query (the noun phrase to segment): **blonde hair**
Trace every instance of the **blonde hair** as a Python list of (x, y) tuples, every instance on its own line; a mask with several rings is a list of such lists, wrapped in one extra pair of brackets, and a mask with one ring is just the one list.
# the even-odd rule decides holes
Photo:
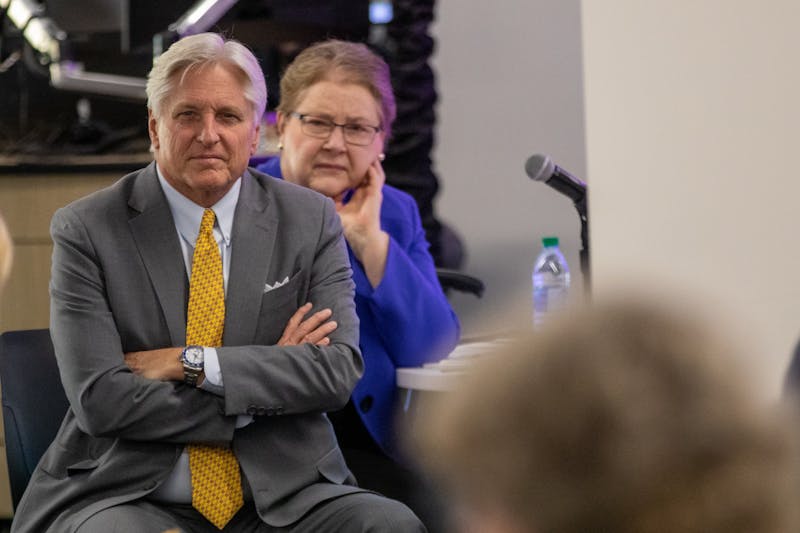
[(11, 236), (2, 216), (0, 214), (0, 290), (3, 287), (10, 273), (13, 257), (13, 246)]
[(380, 127), (385, 131), (387, 140), (391, 133), (391, 126), (396, 116), (396, 104), (391, 82), (390, 72), (387, 63), (364, 44), (332, 39), (311, 45), (298, 54), (283, 74), (280, 83), (280, 103), (276, 109), (286, 115), (296, 110), (307, 89), (316, 83), (328, 79), (359, 85), (368, 90), (378, 105), (381, 123)]
[(798, 467), (796, 443), (789, 420), (754, 397), (729, 350), (691, 319), (646, 304), (617, 303), (580, 310), (540, 334), (532, 335), (474, 368), (460, 388), (449, 396), (424, 420), (420, 449), (424, 464), (473, 510), (498, 512), (524, 531), (567, 533), (598, 531), (618, 533), (778, 533), (797, 530)]

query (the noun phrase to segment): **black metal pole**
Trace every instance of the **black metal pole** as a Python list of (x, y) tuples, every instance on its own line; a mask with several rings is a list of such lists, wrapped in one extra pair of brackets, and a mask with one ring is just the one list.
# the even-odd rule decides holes
[(581, 222), (581, 237), (580, 264), (583, 281), (584, 292), (587, 300), (591, 298), (591, 274), (590, 263), (589, 240), (588, 213), (587, 197), (586, 194), (580, 201), (573, 203), (579, 215)]

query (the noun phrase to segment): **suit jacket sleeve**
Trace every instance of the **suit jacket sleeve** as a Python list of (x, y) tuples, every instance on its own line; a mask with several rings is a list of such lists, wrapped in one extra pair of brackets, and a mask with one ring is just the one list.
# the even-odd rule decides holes
[[(264, 321), (273, 323), (272, 333), (256, 335), (257, 344), (239, 346), (237, 342), (224, 344), (217, 350), (224, 383), (225, 413), (231, 415), (241, 414), (260, 415), (293, 415), (325, 412), (343, 407), (363, 372), (363, 362), (358, 345), (358, 319), (355, 312), (353, 280), (340, 222), (332, 202), (312, 191), (276, 181), (274, 185), (299, 197), (299, 203), (272, 207), (281, 214), (275, 223), (280, 227), (272, 253), (276, 258), (298, 256), (303, 258), (287, 284), (265, 295), (259, 309)], [(331, 343), (327, 347), (307, 344), (295, 346), (279, 346), (275, 344), (289, 317), (299, 306), (307, 302), (315, 304), (312, 312), (329, 307), (339, 327), (330, 335)], [(290, 302), (289, 306), (276, 304), (279, 291)], [(281, 280), (283, 272), (276, 269), (266, 280)], [(234, 256), (240, 245), (234, 229)], [(233, 258), (232, 269), (236, 269), (237, 257)], [(286, 250), (299, 249), (297, 253)]]
[[(156, 304), (147, 298), (152, 293), (138, 260), (124, 217), (113, 209), (78, 209), (68, 206), (55, 213), (51, 223), (51, 234), (54, 244), (51, 281), (51, 333), (65, 391), (81, 430), (94, 436), (115, 437), (134, 440), (172, 442), (178, 443), (224, 441), (232, 438), (236, 418), (225, 416), (220, 398), (180, 383), (154, 381), (133, 374), (124, 363), (124, 352), (134, 349), (158, 348), (170, 346), (168, 334), (162, 337), (159, 345), (131, 346), (130, 334), (123, 340), (119, 331), (130, 331), (139, 326), (126, 318), (140, 311), (138, 317), (158, 324), (160, 314)], [(143, 310), (144, 302), (154, 303)], [(165, 328), (151, 327), (150, 332)]]
[(459, 322), (440, 286), (416, 205), (411, 197), (393, 188), (385, 186), (381, 217), (382, 228), (390, 234), (390, 243), (384, 276), (378, 287), (372, 288), (361, 265), (354, 261), (354, 274), (358, 295), (363, 298), (381, 339), (396, 367), (417, 367), (429, 362), (438, 360), (450, 353), (458, 341), (460, 333)]

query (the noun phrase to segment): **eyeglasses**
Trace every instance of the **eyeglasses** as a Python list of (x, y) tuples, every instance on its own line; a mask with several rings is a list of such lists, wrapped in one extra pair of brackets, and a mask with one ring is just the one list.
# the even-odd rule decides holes
[(354, 123), (344, 124), (337, 123), (325, 118), (295, 112), (291, 112), (290, 115), (299, 119), (301, 123), (301, 129), (303, 133), (311, 137), (322, 139), (326, 139), (330, 137), (336, 127), (342, 128), (345, 142), (358, 146), (366, 146), (372, 143), (378, 133), (383, 128), (367, 125)]

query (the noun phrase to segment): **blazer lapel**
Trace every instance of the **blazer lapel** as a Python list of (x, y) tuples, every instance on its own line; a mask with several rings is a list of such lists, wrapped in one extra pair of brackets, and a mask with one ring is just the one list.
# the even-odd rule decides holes
[(264, 185), (246, 171), (243, 178), (232, 231), (232, 250), (226, 301), (236, 302), (236, 306), (226, 306), (225, 328), (223, 338), (223, 345), (239, 345), (251, 343), (255, 336), (264, 287), (276, 239), (278, 222), (275, 210), (269, 210), (270, 196)]
[(185, 345), (186, 307), (188, 299), (188, 281), (179, 241), (170, 209), (159, 183), (154, 162), (143, 171), (134, 185), (128, 205), (136, 212), (131, 216), (129, 223), (135, 242), (162, 308), (173, 346)]

